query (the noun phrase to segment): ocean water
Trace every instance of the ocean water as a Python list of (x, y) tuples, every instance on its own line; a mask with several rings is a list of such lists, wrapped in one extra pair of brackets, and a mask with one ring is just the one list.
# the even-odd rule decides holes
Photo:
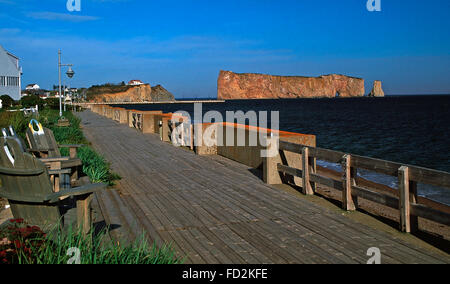
[[(211, 110), (220, 111), (225, 118), (226, 111), (279, 111), (280, 119), (280, 130), (316, 135), (318, 147), (424, 167), (450, 172), (450, 96), (390, 96), (383, 98), (314, 99), (262, 100), (241, 100), (207, 104), (202, 105), (204, 113)], [(125, 105), (121, 107), (146, 110), (161, 110), (165, 112), (188, 111), (194, 117), (194, 104), (153, 104), (151, 105)], [(419, 194), (428, 198), (450, 205), (450, 189), (444, 189), (419, 184)], [(359, 171), (360, 175), (368, 179), (393, 187), (397, 187), (397, 178), (386, 176), (366, 171)], [(339, 170), (339, 165), (318, 161), (319, 165)]]

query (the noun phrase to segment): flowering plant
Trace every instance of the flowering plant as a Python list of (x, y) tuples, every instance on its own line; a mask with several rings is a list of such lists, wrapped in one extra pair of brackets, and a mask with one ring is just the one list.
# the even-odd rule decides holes
[(11, 219), (2, 230), (0, 228), (0, 264), (15, 264), (19, 258), (19, 255), (27, 259), (31, 260), (33, 250), (41, 246), (46, 235), (39, 227), (26, 225), (23, 219)]

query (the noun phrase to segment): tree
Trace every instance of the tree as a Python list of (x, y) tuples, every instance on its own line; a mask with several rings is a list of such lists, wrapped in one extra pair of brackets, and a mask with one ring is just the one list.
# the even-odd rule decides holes
[(36, 107), (34, 106), (38, 105), (40, 109), (44, 104), (44, 102), (39, 96), (35, 95), (29, 95), (22, 97), (20, 101), (21, 106), (25, 108)]
[(46, 106), (47, 107), (51, 109), (59, 109), (59, 99), (57, 98), (48, 98), (45, 100)]
[(3, 108), (6, 108), (4, 109), (11, 107), (15, 104), (15, 102), (10, 96), (5, 94), (5, 95), (0, 96), (0, 100), (2, 100), (2, 104)]

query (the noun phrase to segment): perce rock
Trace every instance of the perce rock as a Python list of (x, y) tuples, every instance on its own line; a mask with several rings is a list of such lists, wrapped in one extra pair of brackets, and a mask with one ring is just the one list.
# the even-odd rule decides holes
[(365, 93), (364, 84), (364, 79), (335, 74), (316, 77), (286, 76), (277, 76), (258, 74), (239, 74), (228, 71), (220, 71), (218, 82), (218, 99), (230, 100), (237, 99), (267, 99), (290, 98), (323, 98), (348, 97), (363, 97)]

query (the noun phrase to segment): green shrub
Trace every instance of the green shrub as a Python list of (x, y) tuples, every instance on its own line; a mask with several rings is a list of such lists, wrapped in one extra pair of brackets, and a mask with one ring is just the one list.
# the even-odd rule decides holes
[(50, 109), (59, 110), (59, 103), (60, 103), (58, 98), (49, 98), (45, 99), (45, 107)]
[(2, 95), (1, 97), (0, 95), (0, 100), (2, 100), (2, 108), (8, 109), (8, 108), (12, 107), (15, 103), (14, 99), (13, 99), (8, 95)]
[(19, 102), (20, 105), (25, 108), (35, 107), (37, 104), (40, 110), (44, 105), (44, 102), (39, 96), (35, 95), (29, 95), (22, 97)]

